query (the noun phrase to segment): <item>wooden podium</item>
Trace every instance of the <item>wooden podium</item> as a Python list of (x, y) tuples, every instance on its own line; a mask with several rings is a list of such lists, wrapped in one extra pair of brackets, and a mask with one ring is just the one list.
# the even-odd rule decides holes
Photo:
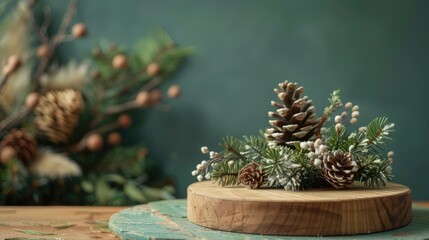
[(367, 189), (362, 186), (357, 185), (352, 188), (339, 190), (333, 189), (316, 189), (294, 192), (281, 189), (250, 189), (242, 187), (221, 187), (211, 181), (206, 181), (192, 184), (188, 188), (188, 200), (187, 205), (188, 219), (195, 224), (214, 229), (236, 232), (275, 235), (291, 235), (314, 236), (360, 234), (390, 230), (404, 226), (411, 222), (411, 213), (412, 207), (410, 189), (400, 184), (390, 183), (385, 188), (375, 189)]

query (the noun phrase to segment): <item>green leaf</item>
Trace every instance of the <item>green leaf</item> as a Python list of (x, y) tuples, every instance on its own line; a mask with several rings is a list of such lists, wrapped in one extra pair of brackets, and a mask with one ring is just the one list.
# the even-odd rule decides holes
[(82, 189), (86, 192), (91, 193), (94, 191), (94, 187), (93, 183), (87, 180), (83, 180), (81, 183), (81, 185)]
[(95, 194), (98, 204), (102, 204), (100, 205), (106, 204), (111, 200), (114, 195), (115, 191), (108, 186), (107, 182), (103, 179), (100, 179), (96, 181), (95, 188)]
[(130, 182), (126, 184), (124, 188), (124, 192), (127, 196), (133, 200), (143, 203), (148, 201), (144, 194), (142, 190), (135, 186), (133, 183)]
[(126, 181), (126, 180), (123, 176), (116, 174), (106, 174), (108, 175), (104, 175), (103, 177), (106, 181), (113, 182), (118, 183), (116, 184), (121, 184), (121, 185), (125, 183)]
[(33, 235), (57, 235), (54, 233), (50, 232), (46, 232), (34, 230), (30, 230), (18, 229), (14, 229), (14, 231), (15, 231), (28, 234)]

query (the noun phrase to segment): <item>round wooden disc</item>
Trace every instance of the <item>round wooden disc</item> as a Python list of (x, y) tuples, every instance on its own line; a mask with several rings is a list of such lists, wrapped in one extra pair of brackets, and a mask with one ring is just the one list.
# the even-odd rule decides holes
[(188, 219), (195, 224), (210, 228), (228, 231), (248, 233), (278, 235), (302, 235), (311, 236), (360, 234), (384, 231), (407, 225), (411, 222), (411, 193), (409, 188), (399, 184), (389, 183), (386, 187), (378, 189), (368, 189), (358, 186), (352, 188), (339, 190), (333, 189), (315, 189), (296, 192), (279, 189), (250, 189), (242, 187), (222, 187), (210, 181), (191, 184), (188, 188)]

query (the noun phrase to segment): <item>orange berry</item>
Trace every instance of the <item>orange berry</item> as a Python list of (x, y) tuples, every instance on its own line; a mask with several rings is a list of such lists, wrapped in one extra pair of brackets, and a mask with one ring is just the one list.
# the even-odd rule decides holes
[(146, 71), (148, 75), (153, 76), (154, 76), (158, 75), (161, 69), (159, 64), (157, 63), (150, 63), (147, 67)]
[(40, 58), (47, 58), (52, 54), (52, 50), (50, 46), (48, 44), (44, 44), (40, 46), (39, 46), (37, 50), (37, 56)]
[(118, 125), (122, 128), (126, 129), (130, 127), (132, 124), (132, 118), (127, 114), (123, 114), (119, 116), (118, 121)]
[(128, 66), (128, 62), (127, 57), (123, 54), (117, 54), (112, 60), (112, 64), (113, 68), (118, 69), (123, 69), (127, 67)]
[(117, 145), (121, 143), (122, 139), (121, 135), (117, 132), (113, 132), (109, 134), (107, 140), (110, 146), (111, 145)]
[(32, 92), (28, 94), (25, 100), (25, 107), (29, 109), (30, 109), (34, 108), (37, 104), (39, 99), (39, 94), (36, 92)]
[(167, 92), (167, 93), (169, 97), (174, 99), (180, 97), (181, 93), (181, 89), (180, 86), (176, 85), (171, 85), (173, 86), (170, 86)]
[(88, 150), (93, 151), (98, 151), (102, 149), (104, 144), (103, 141), (103, 139), (101, 135), (97, 133), (96, 133), (89, 135), (86, 141), (86, 146)]
[(0, 150), (0, 159), (2, 163), (6, 163), (8, 162), (15, 157), (16, 157), (16, 152), (14, 148), (10, 146), (6, 146)]
[(72, 28), (71, 33), (72, 31), (72, 36), (75, 38), (81, 38), (85, 36), (86, 36), (87, 32), (87, 28), (85, 24), (81, 23), (76, 23)]
[(150, 99), (153, 104), (157, 104), (158, 103), (162, 100), (163, 96), (162, 92), (158, 89), (155, 89), (150, 92)]
[(149, 92), (145, 91), (141, 91), (143, 92), (139, 92), (136, 97), (136, 100), (135, 100), (138, 106), (143, 107), (147, 107), (151, 104), (151, 100)]

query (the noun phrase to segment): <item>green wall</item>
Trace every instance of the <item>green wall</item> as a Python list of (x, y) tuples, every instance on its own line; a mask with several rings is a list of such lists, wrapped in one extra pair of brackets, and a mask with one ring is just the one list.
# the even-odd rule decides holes
[[(389, 145), (396, 153), (394, 167), (395, 181), (411, 186), (415, 200), (429, 200), (428, 180), (429, 174), (428, 143), (427, 136), (429, 132), (427, 98), (429, 59), (429, 16), (427, 12), (429, 1), (255, 1), (251, 0), (221, 1), (198, 0), (164, 1), (138, 1), (93, 0), (80, 2), (77, 20), (87, 23), (92, 38), (71, 44), (62, 49), (62, 54), (82, 58), (96, 39), (104, 38), (123, 44), (133, 45), (145, 32), (162, 25), (181, 45), (194, 46), (198, 52), (175, 77), (174, 82), (182, 86), (184, 94), (180, 100), (171, 103), (173, 110), (169, 112), (153, 111), (146, 115), (139, 133), (130, 136), (139, 136), (148, 143), (152, 155), (162, 163), (167, 173), (176, 176), (179, 189), (179, 196), (184, 197), (187, 186), (195, 180), (190, 174), (196, 163), (204, 159), (199, 149), (203, 144), (216, 149), (221, 136), (252, 134), (268, 126), (267, 112), (270, 108), (270, 100), (276, 98), (272, 91), (278, 82), (285, 80), (296, 81), (305, 86), (306, 92), (314, 101), (320, 112), (327, 102), (327, 97), (332, 90), (338, 88), (342, 90), (343, 101), (350, 101), (360, 105), (361, 111), (360, 123), (366, 123), (375, 116), (386, 115), (396, 124), (395, 140)], [(55, 12), (54, 17), (59, 17), (66, 4), (62, 1), (51, 1)]]

